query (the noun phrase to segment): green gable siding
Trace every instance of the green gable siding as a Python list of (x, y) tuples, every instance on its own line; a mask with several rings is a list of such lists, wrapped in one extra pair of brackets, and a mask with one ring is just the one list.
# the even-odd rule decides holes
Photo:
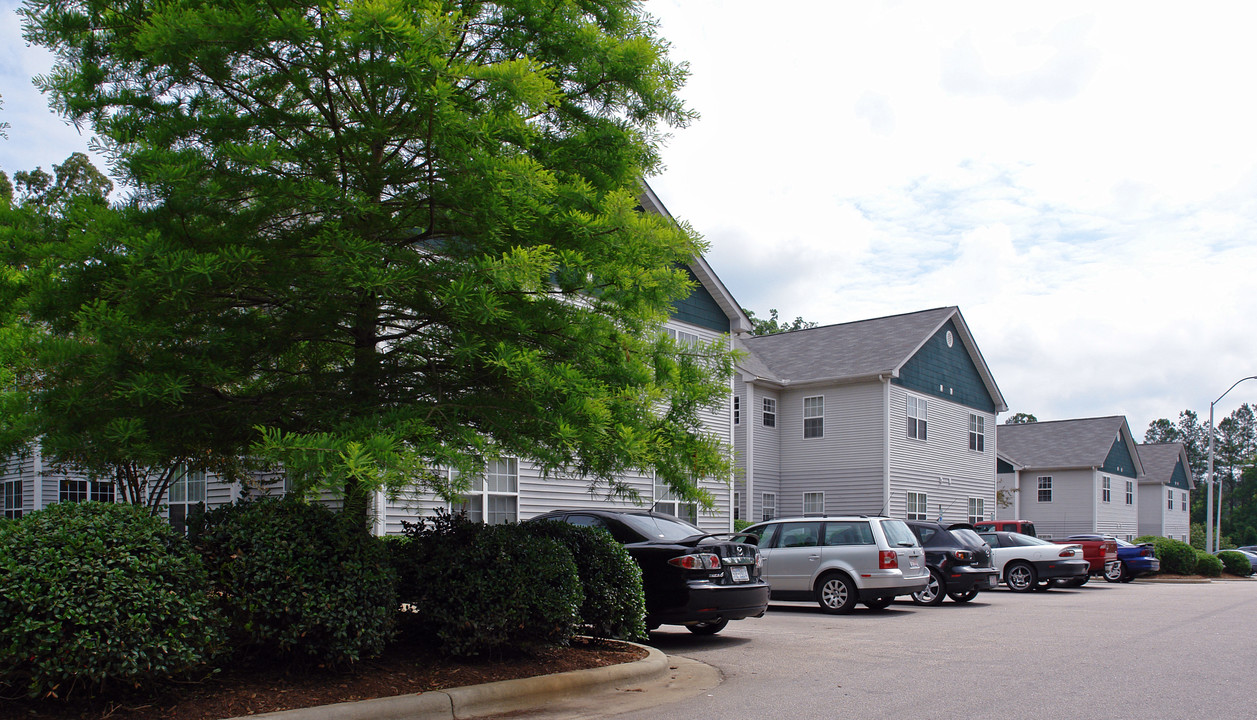
[(677, 320), (723, 333), (730, 332), (730, 320), (711, 295), (701, 284), (692, 271), (686, 268), (687, 274), (696, 287), (690, 296), (675, 303), (671, 316)]
[(1132, 478), (1136, 477), (1135, 466), (1129, 450), (1119, 434), (1110, 451), (1101, 470), (1109, 473)]
[[(971, 408), (988, 412), (995, 412), (995, 402), (983, 383), (981, 375), (961, 340), (953, 322), (949, 320), (901, 369), (900, 376), (892, 381), (919, 393), (946, 399)], [(954, 342), (952, 347), (947, 346), (946, 335), (949, 330), (953, 334)]]
[(1166, 486), (1178, 488), (1184, 490), (1189, 490), (1187, 475), (1183, 466), (1181, 457), (1175, 464), (1170, 480)]
[(997, 459), (997, 474), (1012, 474), (1016, 471), (1013, 465), (1001, 459)]

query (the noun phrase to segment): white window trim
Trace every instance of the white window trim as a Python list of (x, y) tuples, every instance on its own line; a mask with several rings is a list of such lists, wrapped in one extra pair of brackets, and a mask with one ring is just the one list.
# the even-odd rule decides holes
[(733, 405), (732, 409), (733, 413), (733, 423), (735, 426), (740, 425), (740, 396), (734, 394), (733, 399)]
[(968, 497), (968, 522), (972, 524), (986, 520), (985, 513), (985, 507), (984, 498), (974, 497)]
[[(762, 398), (761, 406), (762, 416), (762, 426), (776, 429), (777, 411), (777, 406), (775, 398)], [(768, 421), (771, 416), (772, 420), (771, 425)]]
[[(1053, 476), (1038, 476), (1037, 483), (1036, 501), (1042, 503), (1049, 503), (1053, 502)], [(1047, 500), (1043, 499), (1043, 493), (1046, 489), (1047, 495)], [(1046, 487), (1043, 485), (1046, 480)]]
[(777, 515), (777, 493), (773, 492), (765, 492), (761, 494), (761, 522), (776, 519)]
[(24, 498), (24, 482), (22, 477), (15, 477), (4, 480), (0, 489), (0, 503), (4, 503), (0, 510), (0, 518), (15, 519), (22, 517)]
[[(802, 405), (803, 421), (803, 438), (806, 439), (824, 438), (824, 395), (812, 396), (804, 397)], [(808, 400), (819, 400), (820, 412), (818, 415), (809, 415)], [(819, 434), (808, 435), (808, 420), (819, 420)]]
[(905, 402), (906, 438), (923, 442), (928, 442), (928, 404), (926, 399), (907, 394)]
[(1112, 481), (1110, 476), (1102, 476), (1101, 489), (1101, 499), (1103, 503), (1107, 504), (1111, 503), (1112, 487)]
[(970, 413), (969, 446), (970, 451), (982, 453), (985, 453), (985, 418), (975, 413)]
[(906, 501), (906, 518), (910, 520), (928, 520), (928, 494), (914, 491), (908, 491)]
[(1125, 504), (1128, 506), (1134, 506), (1134, 483), (1130, 479), (1124, 482), (1126, 486), (1125, 495)]

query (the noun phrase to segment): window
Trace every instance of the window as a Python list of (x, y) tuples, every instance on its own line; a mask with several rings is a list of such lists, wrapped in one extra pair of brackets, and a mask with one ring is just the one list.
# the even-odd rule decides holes
[(812, 515), (824, 515), (824, 492), (805, 492), (803, 495), (803, 513), (805, 516)]
[(1167, 509), (1173, 510), (1174, 504), (1174, 490), (1167, 490)]
[(1134, 486), (1133, 481), (1125, 481), (1125, 505), (1133, 505), (1134, 495)]
[(1102, 502), (1107, 503), (1111, 503), (1111, 478), (1105, 475), (1102, 479)]
[(1133, 543), (1134, 539), (1135, 536), (1131, 534), (1127, 534), (1125, 537), (1126, 542), (1131, 543)]
[(734, 492), (733, 499), (733, 518), (736, 520), (741, 519), (742, 515), (741, 510), (741, 492)]
[(815, 397), (804, 397), (803, 402), (803, 438), (809, 438), (824, 437), (824, 396)]
[(666, 330), (666, 334), (680, 345), (684, 346), (687, 345), (692, 346), (702, 344), (701, 338), (696, 334), (670, 328)]
[(1184, 491), (1181, 495), (1181, 510), (1185, 512), (1189, 511), (1188, 502), (1188, 494)]
[(740, 425), (740, 397), (736, 395), (733, 398), (733, 425)]
[(968, 522), (972, 524), (985, 520), (984, 503), (984, 498), (968, 498), (968, 513), (969, 517)]
[(182, 533), (187, 533), (187, 519), (203, 512), (206, 499), (206, 476), (204, 471), (188, 472), (180, 467), (178, 479), (170, 485), (167, 496), (168, 500), (168, 519), (171, 526)]
[(762, 398), (763, 420), (763, 426), (768, 427), (775, 427), (776, 423), (776, 403), (775, 399), (769, 398)]
[(1038, 502), (1052, 502), (1052, 477), (1047, 476), (1038, 477), (1037, 498)]
[(516, 459), (510, 458), (503, 460), (492, 460), (487, 463), (483, 478), (472, 479), (471, 487), (454, 510), (466, 513), (469, 520), (489, 524), (501, 524), (518, 520), (518, 464)]
[(655, 508), (662, 512), (668, 513), (697, 525), (697, 504), (693, 502), (684, 502), (678, 500), (670, 487), (656, 476), (654, 485), (655, 495)]
[(906, 517), (910, 520), (926, 520), (928, 512), (927, 493), (907, 492), (907, 500)]
[(761, 521), (767, 521), (775, 519), (777, 515), (777, 500), (776, 493), (766, 493), (762, 493), (762, 517)]
[(3, 498), (2, 517), (9, 519), (16, 519), (22, 517), (23, 497), (23, 483), (21, 478), (5, 480), (3, 484)]
[(80, 502), (87, 501), (114, 502), (114, 485), (112, 481), (103, 482), (78, 479), (63, 478), (60, 482), (59, 495), (59, 502)]
[(985, 418), (971, 413), (969, 417), (969, 449), (974, 451), (984, 452), (985, 436)]
[(906, 401), (907, 415), (907, 437), (923, 441), (927, 439), (927, 422), (928, 416), (926, 399), (909, 396)]

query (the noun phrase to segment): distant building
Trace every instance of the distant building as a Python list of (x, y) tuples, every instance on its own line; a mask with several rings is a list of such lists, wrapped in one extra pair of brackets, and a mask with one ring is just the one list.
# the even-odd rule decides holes
[(1166, 537), (1190, 543), (1190, 491), (1194, 489), (1195, 481), (1183, 443), (1138, 444), (1138, 451), (1146, 474), (1139, 479), (1139, 534)]

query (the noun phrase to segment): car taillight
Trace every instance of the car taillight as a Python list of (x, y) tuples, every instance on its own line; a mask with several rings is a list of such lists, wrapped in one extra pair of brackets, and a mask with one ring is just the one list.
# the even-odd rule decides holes
[(1076, 553), (1073, 547), (1068, 547), (1063, 549), (1059, 552), (1058, 557), (1074, 557)]
[(687, 570), (712, 570), (721, 568), (721, 562), (719, 556), (711, 553), (700, 553), (698, 554), (689, 554), (676, 557), (668, 560), (668, 564)]
[(763, 562), (761, 553), (756, 552), (755, 557), (755, 566), (758, 571), (762, 570), (763, 566)]
[(899, 566), (897, 553), (892, 550), (881, 550), (879, 553), (879, 569), (897, 569)]
[(956, 561), (966, 563), (972, 562), (974, 558), (973, 552), (966, 550), (955, 550), (951, 553)]

